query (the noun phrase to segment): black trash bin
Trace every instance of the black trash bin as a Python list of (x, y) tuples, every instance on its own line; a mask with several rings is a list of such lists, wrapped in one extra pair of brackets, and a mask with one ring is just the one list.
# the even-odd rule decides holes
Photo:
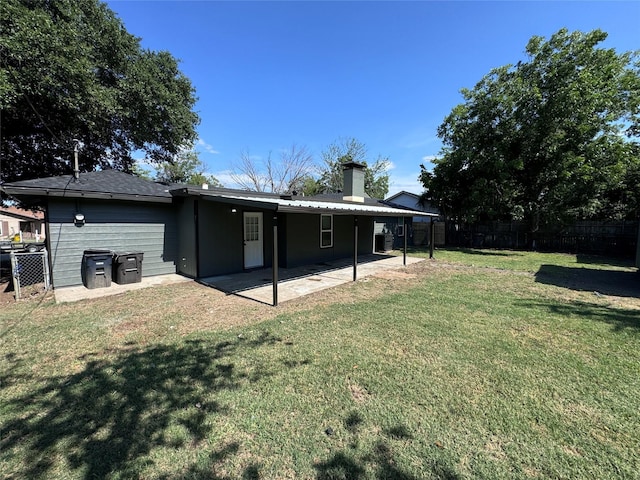
[(109, 250), (85, 250), (83, 255), (82, 266), (82, 280), (85, 287), (91, 289), (107, 287), (111, 287), (112, 267), (112, 252)]
[(114, 266), (113, 271), (113, 281), (118, 284), (124, 284), (137, 283), (141, 282), (142, 274), (142, 268), (143, 252), (114, 252), (113, 257)]

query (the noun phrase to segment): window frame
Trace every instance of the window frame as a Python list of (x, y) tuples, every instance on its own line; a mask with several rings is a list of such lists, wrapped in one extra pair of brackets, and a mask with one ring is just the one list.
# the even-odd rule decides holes
[[(333, 229), (334, 224), (333, 221), (333, 214), (320, 214), (320, 239), (319, 237), (320, 244), (320, 248), (333, 248), (333, 238), (334, 240)], [(324, 217), (328, 217), (330, 220), (330, 227), (327, 229), (323, 228), (323, 221)], [(323, 243), (323, 237), (325, 233), (330, 233), (330, 240), (329, 244), (325, 245)]]

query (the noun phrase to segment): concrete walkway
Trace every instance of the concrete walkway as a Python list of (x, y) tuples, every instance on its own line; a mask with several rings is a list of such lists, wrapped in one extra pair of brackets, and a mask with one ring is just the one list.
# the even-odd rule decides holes
[[(306, 295), (328, 288), (351, 282), (353, 278), (352, 258), (288, 269), (279, 268), (278, 301), (282, 302)], [(272, 273), (271, 267), (241, 273), (197, 279), (199, 283), (209, 286), (221, 291), (271, 305), (273, 300)], [(110, 287), (104, 288), (88, 289), (83, 286), (66, 287), (54, 289), (56, 303), (69, 302), (115, 295), (128, 291), (160, 285), (194, 281), (178, 274), (168, 274), (151, 277), (143, 277), (140, 283), (120, 285), (112, 282)], [(390, 256), (379, 254), (372, 254), (358, 257), (357, 278), (359, 279), (385, 271), (403, 268), (403, 256)], [(422, 261), (423, 258), (407, 257), (407, 265)]]
[[(328, 288), (347, 283), (353, 281), (353, 270), (352, 259), (344, 259), (336, 261), (288, 269), (279, 269), (278, 296), (279, 303), (313, 293)], [(271, 268), (257, 270), (229, 275), (204, 278), (198, 279), (199, 282), (227, 293), (233, 294), (271, 305), (273, 300), (272, 273)], [(403, 257), (375, 254), (358, 257), (357, 278), (363, 278), (383, 271), (403, 268)], [(425, 260), (423, 258), (407, 257), (407, 265)]]

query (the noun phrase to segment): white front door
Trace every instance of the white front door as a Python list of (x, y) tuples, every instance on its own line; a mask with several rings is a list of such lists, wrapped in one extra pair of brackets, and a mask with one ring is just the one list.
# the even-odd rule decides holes
[(244, 268), (249, 269), (263, 266), (263, 216), (262, 212), (243, 212), (244, 236)]

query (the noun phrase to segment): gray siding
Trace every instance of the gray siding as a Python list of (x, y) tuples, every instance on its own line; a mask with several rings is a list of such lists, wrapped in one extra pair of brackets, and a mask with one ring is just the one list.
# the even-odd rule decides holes
[[(324, 262), (353, 256), (353, 229), (354, 216), (333, 215), (333, 247), (325, 248), (320, 248), (320, 214), (287, 214), (285, 219), (286, 227), (285, 246), (279, 250), (282, 258), (281, 265), (288, 268), (308, 264)], [(368, 254), (373, 252), (373, 217), (358, 216), (358, 254)]]
[(197, 269), (196, 241), (195, 210), (196, 201), (192, 198), (186, 198), (177, 206), (178, 214), (178, 265), (177, 272), (192, 278), (196, 278), (198, 274)]
[(263, 248), (264, 268), (272, 265), (273, 212), (247, 208), (237, 205), (218, 203), (205, 200), (198, 200), (198, 211), (199, 277), (208, 277), (244, 271), (243, 218), (243, 212), (263, 211)]
[[(48, 206), (49, 228), (48, 243), (52, 257), (52, 274), (54, 287), (82, 285), (81, 269), (83, 252), (88, 249), (106, 249), (114, 251), (143, 251), (142, 276), (151, 276), (176, 272), (177, 246), (176, 211), (172, 204), (155, 204), (108, 201), (51, 199)], [(76, 211), (85, 215), (86, 223), (82, 226), (77, 226), (72, 222)]]

